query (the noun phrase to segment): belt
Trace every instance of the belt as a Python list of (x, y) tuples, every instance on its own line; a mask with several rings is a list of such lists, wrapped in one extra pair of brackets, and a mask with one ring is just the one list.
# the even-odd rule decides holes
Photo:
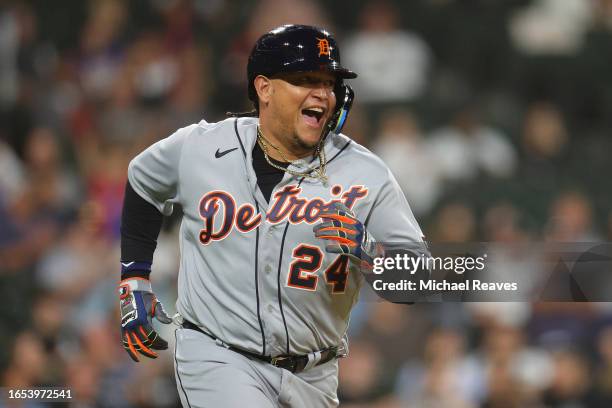
[(230, 350), (251, 358), (266, 362), (276, 367), (282, 368), (295, 373), (303, 372), (306, 369), (326, 363), (337, 357), (342, 356), (339, 352), (339, 347), (332, 347), (304, 355), (282, 355), (274, 357), (257, 354), (225, 343), (211, 334), (203, 330), (196, 325), (184, 319), (182, 326), (184, 328), (195, 330), (204, 334), (214, 340), (219, 344)]

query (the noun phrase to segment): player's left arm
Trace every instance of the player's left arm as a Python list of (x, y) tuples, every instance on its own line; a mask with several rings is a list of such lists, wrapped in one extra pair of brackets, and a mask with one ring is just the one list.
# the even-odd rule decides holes
[(324, 210), (320, 214), (322, 221), (313, 228), (316, 237), (327, 241), (326, 246), (326, 252), (345, 254), (361, 264), (362, 271), (370, 270), (373, 264), (373, 259), (399, 252), (408, 252), (414, 256), (427, 252), (426, 245), (423, 240), (423, 235), (419, 226), (401, 189), (392, 174), (387, 169), (387, 176), (380, 189), (375, 196), (365, 219), (360, 219), (342, 203), (335, 203)]
[(385, 247), (402, 247), (406, 249), (425, 248), (424, 235), (418, 223), (402, 190), (392, 173), (387, 169), (385, 178), (372, 204), (371, 209), (366, 218), (365, 224), (370, 232), (376, 237), (378, 241), (385, 244)]
[(341, 202), (336, 202), (320, 212), (322, 222), (315, 225), (313, 230), (317, 238), (326, 240), (326, 251), (330, 253), (336, 253), (346, 255), (362, 265), (362, 268), (371, 269), (375, 258), (384, 256), (384, 249), (368, 231), (364, 224), (358, 219), (354, 213)]

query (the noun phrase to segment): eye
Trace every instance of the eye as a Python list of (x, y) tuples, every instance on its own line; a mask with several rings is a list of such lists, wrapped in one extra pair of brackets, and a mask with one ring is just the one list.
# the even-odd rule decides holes
[(313, 83), (312, 78), (311, 78), (308, 76), (298, 76), (293, 79), (293, 80), (289, 81), (295, 85), (302, 86), (307, 86), (312, 84)]
[(305, 84), (310, 85), (317, 85), (320, 81), (316, 77), (306, 76), (308, 77), (304, 77)]
[(332, 90), (335, 86), (335, 79), (323, 79), (319, 77), (311, 75), (296, 75), (295, 77), (291, 77), (286, 80), (296, 86), (313, 87), (324, 87)]

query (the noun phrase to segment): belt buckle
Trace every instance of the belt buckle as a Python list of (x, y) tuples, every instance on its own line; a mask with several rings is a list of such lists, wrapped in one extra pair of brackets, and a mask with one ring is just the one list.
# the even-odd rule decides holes
[(273, 366), (283, 368), (288, 370), (294, 373), (296, 364), (295, 359), (291, 356), (278, 356), (276, 357), (272, 357), (270, 362)]

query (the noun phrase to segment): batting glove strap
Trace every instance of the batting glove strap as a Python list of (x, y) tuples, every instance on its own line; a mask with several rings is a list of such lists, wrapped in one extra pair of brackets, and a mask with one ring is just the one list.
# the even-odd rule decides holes
[(374, 261), (374, 258), (384, 256), (384, 251), (381, 245), (378, 244), (374, 238), (368, 231), (364, 229), (364, 235), (361, 247), (361, 260), (364, 261), (368, 265), (373, 265)]
[(152, 292), (151, 284), (149, 280), (142, 278), (128, 278), (130, 279), (125, 279), (121, 281), (119, 285), (120, 297), (126, 292), (142, 291), (147, 292)]

